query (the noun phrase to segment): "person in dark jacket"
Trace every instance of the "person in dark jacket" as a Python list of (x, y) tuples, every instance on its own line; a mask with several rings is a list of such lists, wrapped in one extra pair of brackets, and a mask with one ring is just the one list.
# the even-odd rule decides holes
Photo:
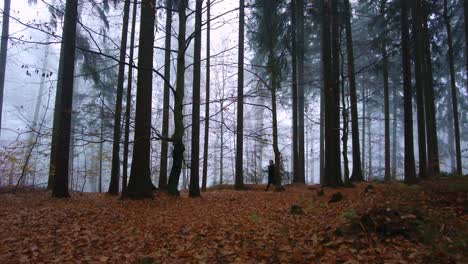
[(275, 185), (275, 165), (273, 161), (274, 160), (270, 160), (269, 162), (268, 171), (268, 183), (267, 187), (265, 191), (268, 191), (270, 184)]

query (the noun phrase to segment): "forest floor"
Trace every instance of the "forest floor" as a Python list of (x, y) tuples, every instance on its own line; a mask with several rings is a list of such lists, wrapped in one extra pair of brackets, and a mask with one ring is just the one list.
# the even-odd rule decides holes
[[(399, 183), (362, 183), (353, 188), (331, 189), (325, 188), (322, 196), (319, 186), (286, 186), (286, 192), (263, 191), (264, 186), (251, 186), (245, 191), (234, 191), (229, 188), (213, 188), (204, 193), (202, 198), (190, 199), (184, 191), (179, 199), (157, 192), (153, 200), (134, 201), (118, 199), (105, 194), (85, 194), (73, 193), (71, 199), (53, 199), (48, 192), (39, 190), (0, 194), (0, 263), (224, 263), (468, 263), (468, 178), (443, 178), (410, 186)], [(342, 193), (343, 199), (332, 203), (332, 195), (338, 192)]]

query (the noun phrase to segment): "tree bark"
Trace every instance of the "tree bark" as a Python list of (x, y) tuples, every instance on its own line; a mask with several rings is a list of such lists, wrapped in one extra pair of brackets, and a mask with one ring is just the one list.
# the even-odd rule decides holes
[(167, 178), (168, 156), (168, 141), (167, 141), (169, 129), (169, 118), (170, 96), (171, 65), (171, 43), (172, 9), (173, 5), (171, 0), (166, 0), (166, 14), (165, 37), (165, 57), (164, 74), (165, 80), (164, 84), (163, 107), (162, 135), (164, 139), (162, 140), (161, 145), (160, 173), (158, 186), (161, 191), (167, 189)]
[(210, 31), (211, 25), (210, 27), (210, 22), (211, 16), (210, 18), (211, 1), (207, 0), (207, 25), (206, 32), (207, 30), (206, 43), (206, 86), (205, 90), (206, 94), (205, 99), (205, 122), (204, 141), (203, 164), (202, 187), (202, 191), (206, 191), (207, 185), (208, 163), (209, 130), (210, 108), (210, 59)]
[(295, 5), (296, 0), (291, 0), (291, 7), (290, 5), (291, 13), (291, 57), (292, 79), (292, 87), (291, 85), (292, 93), (292, 152), (293, 178), (293, 182), (296, 183), (300, 182), (299, 175), (299, 168), (298, 135), (298, 99), (297, 66), (297, 45), (296, 30), (297, 24), (296, 17), (297, 11)]
[(414, 53), (414, 59), (416, 82), (417, 115), (418, 136), (419, 166), (419, 178), (427, 178), (426, 141), (426, 130), (425, 124), (426, 124), (424, 108), (424, 79), (426, 78), (423, 71), (424, 59), (424, 49), (419, 48), (423, 46), (423, 42), (421, 16), (420, 14), (421, 10), (420, 0), (414, 0), (412, 8), (413, 36), (415, 40), (415, 44), (413, 49)]
[[(390, 125), (389, 88), (389, 80), (388, 61), (387, 46), (386, 41), (387, 35), (384, 33), (381, 42), (383, 71), (384, 93), (384, 123), (385, 136), (384, 157), (385, 161), (384, 170), (384, 179), (387, 183), (391, 180), (390, 169)], [(385, 17), (386, 9), (386, 0), (382, 0), (380, 8), (380, 16), (384, 21), (383, 25), (386, 25)], [(387, 32), (385, 26), (384, 32)]]
[(122, 189), (122, 197), (125, 197), (127, 195), (128, 167), (129, 140), (130, 128), (131, 105), (132, 97), (133, 70), (134, 46), (135, 40), (135, 36), (137, 9), (137, 4), (135, 0), (133, 5), (132, 24), (130, 45), (129, 65), (128, 74), (128, 79), (126, 99), (125, 127), (123, 158), (123, 166)]
[(405, 182), (409, 184), (416, 183), (417, 181), (415, 169), (414, 152), (413, 138), (412, 101), (411, 72), (409, 45), (409, 35), (408, 6), (408, 2), (405, 0), (400, 0), (401, 18), (401, 38), (403, 77), (404, 99), (404, 122), (405, 160), (404, 169), (405, 167)]
[(119, 62), (118, 83), (116, 100), (114, 122), (113, 148), (112, 155), (112, 159), (111, 176), (108, 193), (112, 195), (118, 195), (119, 191), (120, 171), (120, 153), (121, 131), (121, 123), (122, 107), (123, 93), (125, 77), (125, 65), (127, 46), (127, 40), (129, 20), (130, 8), (130, 0), (125, 0), (124, 7), (124, 13), (122, 30), (121, 37), (120, 55)]
[(150, 148), (151, 126), (152, 87), (153, 53), (154, 32), (155, 18), (155, 0), (143, 0), (141, 3), (141, 14), (138, 63), (138, 69), (137, 92), (135, 116), (135, 126), (134, 147), (131, 167), (131, 171), (127, 194), (129, 198), (137, 199), (149, 197), (153, 197), (152, 190), (152, 185), (150, 173)]
[(191, 163), (190, 176), (189, 197), (200, 197), (199, 178), (199, 170), (200, 134), (200, 97), (201, 75), (201, 46), (202, 24), (202, 0), (196, 0), (195, 20), (194, 57), (193, 73), (192, 114), (192, 126), (191, 149)]
[(237, 103), (237, 130), (236, 149), (235, 172), (235, 190), (244, 189), (243, 162), (243, 141), (244, 125), (243, 121), (244, 115), (243, 111), (244, 107), (244, 51), (244, 20), (245, 16), (244, 7), (244, 0), (239, 0), (240, 9), (239, 16), (239, 34), (238, 38), (239, 42), (238, 65)]
[(464, 0), (463, 4), (464, 6), (464, 22), (465, 40), (465, 58), (466, 62), (465, 66), (466, 74), (465, 76), (467, 80), (466, 89), (467, 95), (468, 93), (468, 0)]
[(57, 143), (55, 147), (55, 170), (52, 193), (52, 197), (62, 198), (69, 197), (68, 185), (69, 175), (68, 167), (69, 163), (70, 145), (72, 104), (75, 61), (75, 49), (78, 9), (77, 11), (78, 0), (66, 0), (65, 13), (63, 33), (63, 37), (61, 59), (63, 67), (62, 75), (58, 77), (62, 79), (57, 85), (61, 85), (61, 87), (57, 86), (57, 90), (60, 90), (59, 107), (54, 110), (57, 112), (57, 123)]
[(462, 164), (461, 153), (460, 136), (459, 119), (458, 110), (457, 91), (455, 75), (455, 70), (453, 54), (453, 45), (451, 27), (450, 22), (450, 18), (448, 12), (447, 0), (444, 0), (444, 12), (443, 14), (447, 33), (448, 49), (447, 55), (449, 64), (450, 72), (450, 80), (452, 99), (452, 108), (454, 124), (455, 141), (456, 161), (457, 166), (456, 173), (458, 176), (462, 176)]
[(351, 21), (352, 12), (349, 0), (345, 0), (344, 4), (345, 10), (345, 16), (346, 20), (345, 24), (346, 34), (346, 43), (348, 66), (348, 74), (350, 90), (351, 112), (352, 140), (353, 162), (353, 170), (351, 176), (351, 181), (363, 181), (364, 179), (362, 173), (361, 161), (360, 157), (359, 128), (358, 122), (357, 97), (355, 74), (354, 58), (353, 43)]
[(304, 0), (296, 0), (297, 16), (296, 26), (297, 32), (297, 101), (298, 111), (297, 109), (298, 143), (298, 159), (297, 182), (306, 184), (305, 169), (305, 156), (306, 154), (304, 146), (305, 146), (305, 131), (304, 124), (305, 102), (305, 95), (304, 97), (305, 89), (305, 81), (304, 77), (305, 65), (304, 67), (305, 59), (305, 51), (304, 28)]
[(178, 6), (179, 22), (178, 45), (177, 71), (176, 82), (176, 86), (174, 106), (174, 121), (175, 127), (172, 139), (174, 148), (173, 151), (173, 162), (168, 184), (168, 192), (173, 195), (179, 196), (178, 186), (180, 175), (182, 168), (185, 148), (183, 140), (184, 133), (183, 110), (185, 87), (185, 65), (186, 35), (186, 22), (187, 18), (186, 13), (186, 9), (188, 4), (188, 0), (180, 0)]
[(3, 13), (2, 28), (1, 44), (0, 51), (0, 134), (1, 136), (2, 122), (2, 118), (3, 102), (5, 82), (6, 64), (7, 57), (8, 47), (9, 27), (10, 15), (11, 0), (5, 0), (4, 3)]

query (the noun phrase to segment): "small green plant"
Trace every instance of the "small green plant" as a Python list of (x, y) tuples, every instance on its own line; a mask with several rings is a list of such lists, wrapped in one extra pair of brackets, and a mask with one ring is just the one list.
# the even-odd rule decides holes
[(290, 213), (294, 215), (300, 215), (304, 213), (304, 212), (301, 206), (296, 204), (297, 205), (292, 205), (290, 209)]
[(355, 210), (351, 209), (346, 209), (348, 210), (343, 211), (341, 215), (344, 219), (351, 220), (357, 217), (357, 214)]

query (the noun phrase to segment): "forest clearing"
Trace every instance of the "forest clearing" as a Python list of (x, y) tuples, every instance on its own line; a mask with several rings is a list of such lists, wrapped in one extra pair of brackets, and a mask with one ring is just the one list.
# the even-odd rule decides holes
[[(53, 199), (47, 192), (40, 190), (0, 194), (0, 234), (0, 259), (5, 263), (242, 263), (466, 263), (468, 250), (467, 244), (468, 234), (468, 178), (442, 178), (410, 186), (399, 183), (360, 183), (354, 188), (324, 188), (322, 197), (319, 185), (307, 186), (288, 185), (285, 192), (264, 191), (264, 186), (249, 185), (246, 191), (234, 191), (231, 186), (210, 188), (200, 199), (189, 199), (184, 191), (179, 199), (157, 191), (153, 200), (121, 200), (106, 194), (73, 193), (72, 198), (65, 200)], [(344, 199), (333, 203), (331, 197), (338, 192), (342, 193)]]

